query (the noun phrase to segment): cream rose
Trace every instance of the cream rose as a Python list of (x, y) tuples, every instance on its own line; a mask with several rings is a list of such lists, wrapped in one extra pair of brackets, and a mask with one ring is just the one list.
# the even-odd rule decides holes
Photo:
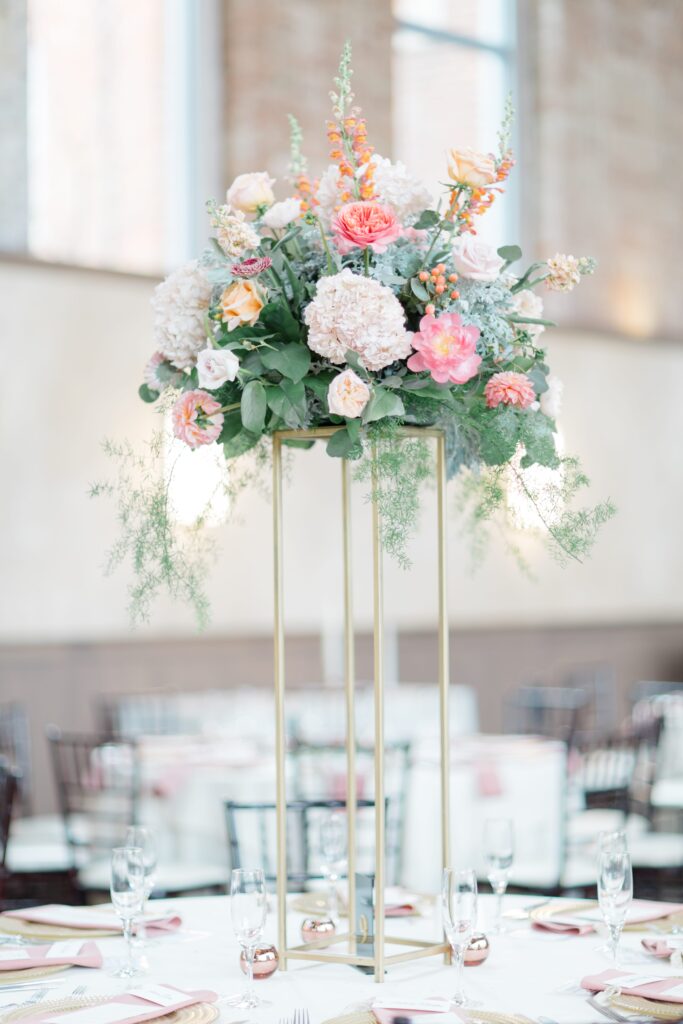
[(284, 228), (301, 215), (301, 205), (300, 200), (293, 198), (289, 198), (283, 201), (277, 202), (266, 212), (262, 218), (262, 223), (271, 230), (279, 230)]
[[(519, 316), (527, 318), (540, 319), (543, 313), (543, 301), (541, 297), (529, 289), (524, 289), (513, 296), (512, 307), (515, 313)], [(520, 324), (519, 327), (527, 332), (534, 339), (544, 331), (544, 326), (540, 324)]]
[(272, 189), (275, 179), (271, 178), (267, 172), (253, 172), (238, 175), (229, 188), (226, 195), (228, 205), (246, 213), (252, 213), (256, 211), (257, 207), (262, 205), (271, 206), (275, 199)]
[(454, 243), (452, 249), (453, 262), (456, 270), (462, 277), (479, 282), (489, 282), (495, 280), (499, 275), (505, 261), (498, 255), (496, 249), (485, 242), (476, 239), (471, 236), (460, 236)]
[(328, 394), (328, 405), (330, 413), (348, 418), (359, 418), (370, 398), (370, 390), (368, 386), (350, 367), (335, 377), (329, 385)]
[(457, 183), (475, 188), (481, 188), (491, 184), (496, 181), (497, 175), (494, 158), (489, 154), (477, 152), (471, 149), (450, 149), (448, 153), (448, 173), (451, 179)]
[(245, 324), (253, 325), (258, 319), (264, 303), (259, 290), (253, 281), (247, 280), (240, 280), (234, 282), (225, 289), (220, 298), (220, 303), (222, 310), (221, 318), (228, 326), (229, 332)]
[(217, 389), (227, 381), (235, 381), (240, 363), (238, 358), (231, 350), (207, 348), (198, 353), (197, 361), (198, 381), (200, 388), (211, 390)]

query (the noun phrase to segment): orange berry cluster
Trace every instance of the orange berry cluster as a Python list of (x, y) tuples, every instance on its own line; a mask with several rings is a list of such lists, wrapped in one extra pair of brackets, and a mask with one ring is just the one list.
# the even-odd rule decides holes
[(330, 120), (326, 124), (328, 139), (332, 146), (329, 157), (338, 164), (341, 181), (340, 188), (340, 197), (342, 204), (355, 199), (367, 200), (375, 198), (374, 166), (370, 161), (375, 148), (367, 144), (367, 124), (365, 119), (358, 116), (359, 111), (355, 110), (338, 122)]
[[(433, 292), (436, 303), (443, 301), (442, 297), (457, 300), (461, 294), (454, 288), (448, 289), (458, 281), (457, 273), (451, 273), (446, 276), (446, 268), (443, 263), (439, 263), (430, 270), (421, 270), (418, 274), (418, 278), (425, 286), (428, 292)], [(425, 306), (425, 312), (432, 315), (435, 311), (435, 303), (430, 303)], [(445, 295), (449, 289), (449, 295)]]

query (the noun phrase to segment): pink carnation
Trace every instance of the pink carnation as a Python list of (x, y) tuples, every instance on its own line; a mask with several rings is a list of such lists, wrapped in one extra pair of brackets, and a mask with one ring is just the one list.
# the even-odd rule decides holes
[(529, 377), (525, 374), (512, 371), (495, 373), (486, 384), (484, 392), (488, 408), (494, 408), (501, 404), (510, 405), (515, 405), (522, 409), (526, 409), (535, 402), (536, 398), (534, 387)]
[(253, 257), (232, 265), (231, 270), (233, 275), (245, 278), (249, 278), (262, 272), (271, 266), (272, 262), (270, 257)]
[(480, 333), (479, 329), (470, 325), (464, 326), (458, 313), (445, 313), (437, 317), (430, 314), (423, 316), (420, 322), (420, 331), (413, 334), (411, 341), (413, 348), (418, 351), (407, 360), (408, 367), (415, 372), (428, 370), (435, 382), (463, 384), (476, 375), (482, 359), (476, 352), (476, 346)]
[(375, 253), (383, 253), (387, 247), (401, 236), (401, 227), (392, 209), (374, 201), (361, 201), (344, 205), (332, 219), (331, 226), (339, 252), (346, 255), (354, 248), (372, 248)]
[(220, 409), (220, 403), (204, 390), (195, 390), (186, 392), (177, 400), (172, 410), (173, 434), (192, 448), (214, 442), (220, 434), (223, 424), (224, 417)]

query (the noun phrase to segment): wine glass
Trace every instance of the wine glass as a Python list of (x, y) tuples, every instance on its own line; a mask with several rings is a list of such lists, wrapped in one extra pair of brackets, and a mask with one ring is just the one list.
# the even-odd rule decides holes
[(319, 837), (321, 853), (323, 858), (323, 873), (329, 882), (329, 916), (336, 924), (338, 917), (338, 903), (337, 884), (345, 859), (347, 844), (347, 833), (345, 816), (340, 812), (328, 812), (321, 818)]
[(231, 898), (230, 905), (233, 930), (244, 952), (247, 966), (247, 986), (244, 994), (227, 1000), (228, 1005), (247, 1009), (270, 1005), (255, 994), (253, 984), (253, 966), (255, 950), (264, 930), (267, 913), (267, 893), (264, 875), (261, 869), (240, 869), (232, 869), (230, 890)]
[(483, 838), (484, 854), (488, 879), (496, 898), (494, 922), (492, 928), (492, 934), (499, 934), (502, 928), (501, 924), (502, 906), (503, 897), (507, 887), (514, 854), (514, 832), (512, 819), (502, 817), (486, 819), (484, 823)]
[(616, 967), (619, 940), (633, 895), (633, 882), (631, 860), (624, 846), (614, 845), (601, 850), (598, 865), (598, 901), (603, 918), (607, 927), (609, 950)]
[(140, 915), (145, 897), (145, 875), (142, 849), (134, 847), (119, 847), (113, 849), (111, 855), (111, 894), (112, 904), (117, 914), (122, 920), (124, 938), (126, 943), (126, 959), (114, 975), (126, 978), (136, 976), (138, 970), (133, 960), (132, 947), (132, 923), (134, 918)]
[(126, 838), (126, 845), (131, 847), (138, 848), (142, 851), (145, 882), (143, 903), (140, 917), (137, 923), (136, 937), (140, 945), (144, 945), (146, 938), (145, 913), (147, 901), (151, 895), (155, 885), (157, 862), (157, 854), (155, 838), (153, 833), (149, 828), (138, 826), (131, 826), (127, 829)]
[(465, 952), (476, 925), (477, 909), (477, 887), (476, 874), (473, 869), (461, 869), (445, 868), (443, 874), (441, 899), (444, 930), (455, 957), (457, 972), (457, 990), (451, 1001), (454, 1006), (473, 1006), (477, 1005), (466, 998), (463, 988), (463, 969)]

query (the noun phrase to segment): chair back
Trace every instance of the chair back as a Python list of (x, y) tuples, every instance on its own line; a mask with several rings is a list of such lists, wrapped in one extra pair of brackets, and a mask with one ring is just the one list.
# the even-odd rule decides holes
[(624, 815), (635, 812), (651, 818), (651, 791), (655, 779), (657, 763), (657, 754), (662, 728), (662, 718), (653, 717), (629, 722), (623, 730), (609, 735), (583, 740), (578, 748), (580, 759), (580, 779), (587, 808), (604, 808), (622, 811)]
[(18, 774), (14, 768), (4, 760), (0, 760), (0, 882), (4, 873), (13, 809), (18, 787)]
[(98, 699), (97, 712), (103, 735), (115, 738), (135, 739), (145, 736), (162, 736), (183, 734), (194, 731), (192, 723), (188, 723), (181, 714), (176, 700), (177, 696), (175, 691), (162, 690), (146, 693), (107, 695)]
[(17, 795), (16, 802), (24, 814), (31, 814), (31, 755), (29, 722), (25, 707), (18, 703), (12, 702), (0, 705), (0, 756), (16, 771)]
[(139, 766), (135, 742), (127, 740), (113, 740), (97, 736), (65, 735), (54, 726), (49, 726), (47, 732), (60, 808), (64, 822), (67, 840), (71, 848), (75, 867), (81, 867), (96, 856), (102, 856), (124, 841), (127, 826), (138, 823), (139, 782)]
[(571, 747), (580, 724), (581, 717), (587, 710), (589, 703), (589, 695), (585, 690), (578, 688), (547, 686), (522, 686), (505, 700), (505, 731), (509, 733), (538, 735), (563, 741)]
[[(276, 804), (271, 802), (242, 803), (226, 800), (225, 809), (231, 868), (249, 867), (261, 867), (268, 882), (274, 883), (277, 875), (276, 854)], [(323, 877), (320, 843), (320, 826), (324, 816), (335, 811), (343, 812), (347, 806), (345, 800), (295, 800), (287, 804), (287, 861), (288, 887), (290, 891), (301, 891), (310, 882)], [(362, 799), (357, 801), (357, 849), (363, 848), (363, 837), (371, 834), (374, 826), (374, 801)], [(373, 871), (372, 861), (357, 855), (357, 870)]]

